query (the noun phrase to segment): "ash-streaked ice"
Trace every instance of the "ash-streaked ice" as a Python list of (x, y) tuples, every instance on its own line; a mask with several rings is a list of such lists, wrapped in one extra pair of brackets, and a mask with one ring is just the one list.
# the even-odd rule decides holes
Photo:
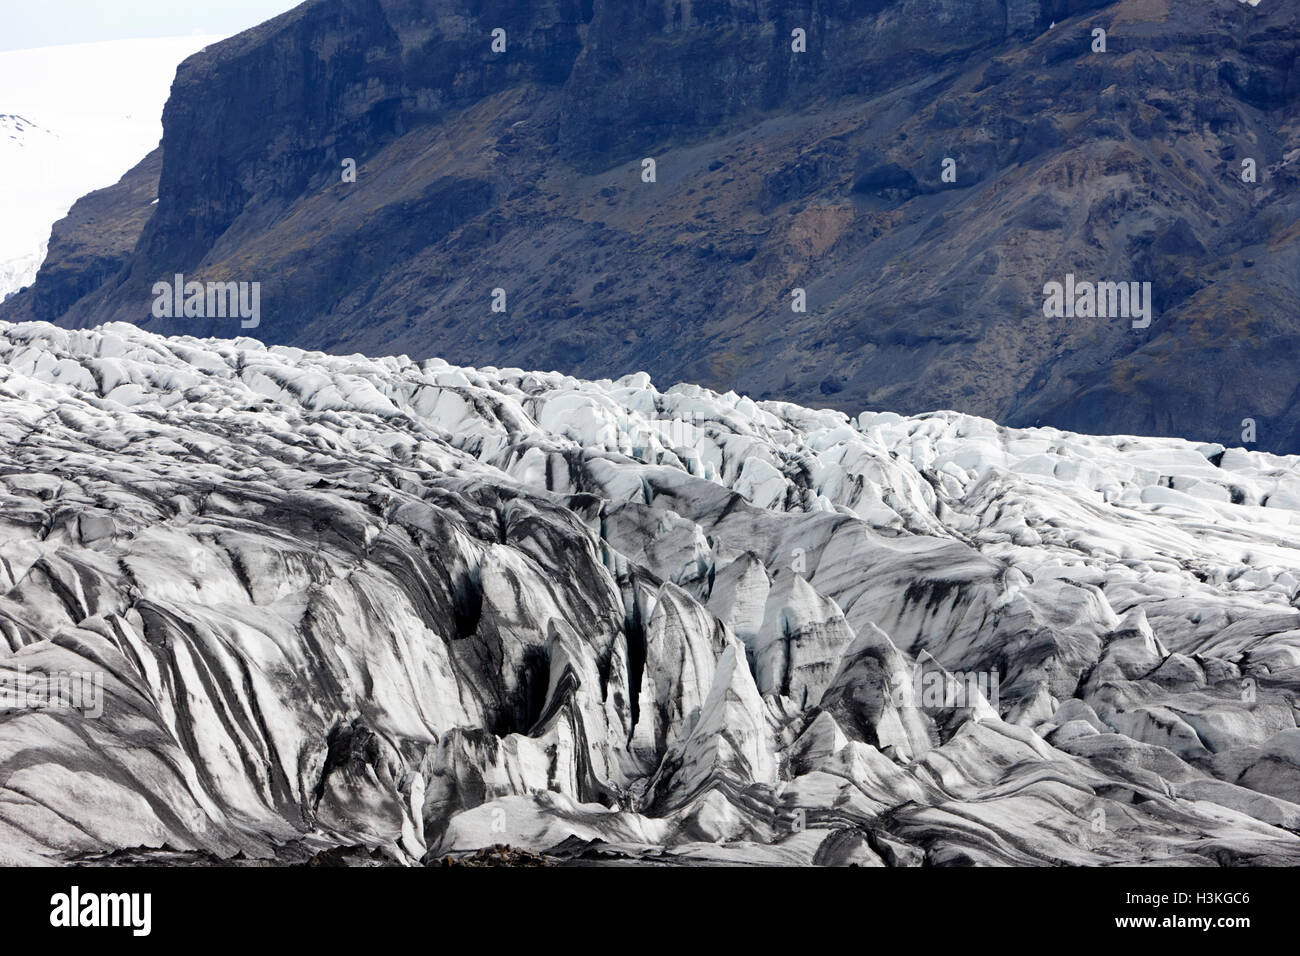
[(847, 415), (679, 385), (659, 392), (644, 373), (595, 382), (549, 373), (316, 353), (240, 339), (164, 338), (122, 323), (87, 332), (0, 322), (0, 681), (36, 674), (102, 674), (102, 713), (57, 706), (58, 686), (0, 714), (0, 863), (302, 861), (335, 847), (373, 862), (419, 864), (502, 844), (555, 860), (778, 864), (1300, 864), (1300, 732), (1296, 726), (1300, 628), (1300, 459), (1183, 441), (1006, 428), (958, 413)]

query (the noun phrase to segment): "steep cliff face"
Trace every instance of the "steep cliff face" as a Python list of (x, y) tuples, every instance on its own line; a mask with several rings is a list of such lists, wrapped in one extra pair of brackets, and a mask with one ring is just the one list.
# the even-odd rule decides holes
[[(168, 140), (177, 144), (166, 155), (159, 193), (169, 199), (141, 240), (152, 261), (177, 261), (187, 267), (197, 266), (216, 241), (242, 217), (264, 206), (290, 202), (321, 183), (324, 168), (334, 172), (345, 155), (362, 163), (411, 129), (440, 123), (451, 113), (504, 90), (523, 85), (563, 82), (579, 50), (580, 1), (455, 3), (411, 0), (321, 0), (304, 6), (187, 62), (180, 71), (163, 120)], [(486, 42), (493, 27), (507, 29), (508, 57), (492, 55)]]
[(163, 153), (160, 147), (152, 152), (115, 185), (89, 194), (78, 201), (66, 217), (55, 224), (50, 237), (47, 257), (35, 282), (22, 293), (31, 310), (39, 314), (62, 315), (86, 296), (114, 279), (131, 259), (142, 231), (154, 214)]
[[(32, 284), (52, 241), (51, 224), (67, 215), (78, 198), (114, 184), (160, 142), (161, 116), (178, 63), (222, 36), (194, 35), (183, 37), (106, 41), (0, 51), (0, 232), (0, 300)], [(121, 268), (121, 258), (110, 271), (67, 249), (56, 256), (56, 270), (85, 272), (79, 293), (64, 301), (45, 303), (60, 311), (113, 276)], [(94, 236), (85, 215), (61, 224), (61, 233), (80, 232), (75, 244), (83, 251), (102, 242), (118, 244), (117, 231), (130, 235), (124, 252), (133, 250), (143, 223), (98, 223), (109, 236)]]
[[(596, 377), (644, 367), (659, 376), (841, 408), (958, 409), (1016, 424), (1051, 423), (1086, 431), (1178, 434), (1235, 444), (1244, 418), (1255, 419), (1260, 448), (1300, 449), (1300, 373), (1289, 358), (1300, 343), (1300, 237), (1297, 227), (1297, 13), (1283, 4), (1123, 2), (942, 2), (839, 0), (823, 3), (317, 0), (186, 61), (167, 107), (158, 203), (121, 270), (103, 282), (53, 253), (35, 288), (0, 307), (0, 315), (83, 326), (119, 318), (169, 333), (234, 334), (220, 319), (153, 320), (151, 284), (172, 275), (262, 282), (262, 339), (319, 349), (441, 355), (455, 361), (556, 368)], [(1153, 319), (1145, 330), (1122, 318), (1045, 319), (1043, 286), (1064, 279), (1152, 282)], [(41, 291), (58, 274), (65, 289), (98, 286), (74, 304)], [(341, 163), (357, 160), (357, 182), (342, 182)], [(794, 289), (806, 290), (807, 313), (791, 311)], [(656, 160), (656, 182), (642, 181), (642, 159)], [(807, 53), (792, 50), (794, 29), (806, 29)], [(491, 32), (505, 29), (506, 52), (493, 53)], [(493, 289), (506, 291), (506, 312), (492, 312)], [(1096, 28), (1107, 30), (1107, 52), (1093, 52)], [(1257, 168), (1256, 182), (1242, 181), (1244, 160)]]
[[(1021, 4), (1021, 15), (1009, 16), (1005, 0), (975, 0), (965, 3), (936, 3), (913, 0), (856, 0), (683, 3), (676, 0), (643, 0), (631, 3), (600, 3), (568, 83), (560, 127), (560, 143), (591, 170), (607, 169), (611, 159), (638, 158), (676, 138), (716, 134), (727, 126), (748, 126), (768, 110), (795, 110), (817, 98), (863, 98), (944, 69), (980, 50), (990, 50), (1009, 38), (1031, 36), (1045, 16), (1042, 4)], [(808, 53), (793, 55), (793, 30), (806, 32)]]

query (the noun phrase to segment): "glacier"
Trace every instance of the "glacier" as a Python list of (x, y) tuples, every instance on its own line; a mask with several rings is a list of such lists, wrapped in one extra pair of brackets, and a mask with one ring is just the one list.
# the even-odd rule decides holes
[(0, 300), (31, 284), (46, 256), (51, 229), (83, 194), (112, 185), (160, 142), (162, 112), (178, 64), (192, 54), (224, 38), (215, 34), (182, 37), (109, 41), (0, 52), (0, 209)]
[[(0, 709), (0, 863), (228, 862), (290, 864), (342, 849), (365, 861), (418, 866), (501, 844), (579, 863), (815, 865), (1300, 865), (1300, 534), (1300, 459), (1179, 440), (1007, 428), (955, 412), (847, 415), (679, 384), (660, 392), (643, 372), (597, 382), (551, 373), (272, 348), (252, 339), (165, 338), (122, 323), (86, 331), (0, 322), (0, 684), (45, 679), (44, 705)], [(102, 714), (57, 705), (63, 673), (94, 673), (102, 682)]]

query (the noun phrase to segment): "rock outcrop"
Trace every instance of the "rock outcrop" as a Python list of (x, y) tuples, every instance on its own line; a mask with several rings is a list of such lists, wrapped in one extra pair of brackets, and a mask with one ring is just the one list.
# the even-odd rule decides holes
[[(101, 244), (82, 210), (60, 229), (36, 286), (0, 307), (0, 317), (83, 327), (118, 319), (170, 334), (238, 335), (223, 319), (153, 319), (151, 285), (172, 276), (262, 282), (264, 341), (335, 352), (436, 354), (456, 362), (554, 368), (595, 378), (646, 367), (660, 382), (685, 381), (847, 411), (957, 409), (1014, 425), (1046, 424), (1094, 433), (1176, 434), (1235, 444), (1252, 418), (1260, 449), (1300, 452), (1297, 200), (1297, 15), (1291, 3), (1062, 0), (729, 2), (315, 0), (183, 63), (166, 110), (156, 208), (135, 183), (156, 173), (144, 166), (112, 193), (120, 226), (134, 233), (130, 255), (78, 257)], [(1154, 309), (1149, 329), (1120, 318), (1044, 318), (1043, 287), (1070, 274), (1087, 281), (1151, 282)], [(807, 313), (792, 312), (793, 290), (806, 290)], [(357, 182), (341, 181), (344, 160), (358, 163)], [(656, 182), (642, 181), (644, 158), (656, 160)], [(806, 53), (792, 49), (794, 30), (806, 30)], [(491, 51), (496, 28), (505, 30), (505, 53)], [(494, 289), (506, 292), (505, 312), (492, 311)], [(1106, 30), (1106, 52), (1094, 52), (1096, 29)]]

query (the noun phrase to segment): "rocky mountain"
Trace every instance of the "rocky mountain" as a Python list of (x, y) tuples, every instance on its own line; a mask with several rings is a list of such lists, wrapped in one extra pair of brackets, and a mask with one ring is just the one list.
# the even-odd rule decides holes
[[(833, 0), (674, 2), (667, 0), (316, 0), (186, 60), (165, 110), (162, 152), (59, 226), (36, 286), (0, 308), (0, 316), (82, 327), (118, 319), (166, 333), (239, 334), (228, 320), (152, 318), (153, 283), (173, 277), (262, 282), (261, 340), (313, 349), (442, 356), (453, 362), (551, 368), (595, 378), (646, 367), (657, 378), (849, 411), (958, 409), (1013, 425), (1047, 424), (1095, 433), (1175, 434), (1278, 451), (1300, 451), (1297, 165), (1298, 25), (1295, 4), (1225, 0)], [(1126, 317), (1045, 318), (1044, 287), (1065, 280), (1151, 283), (1151, 324), (1139, 329)]]
[[(30, 284), (34, 278), (45, 255), (45, 243), (31, 244), (21, 241), (6, 243), (10, 247), (0, 260), (0, 301), (18, 289)], [(21, 116), (10, 114), (0, 114), (0, 154), (3, 158), (4, 168), (11, 169), (24, 151), (40, 149), (35, 144), (48, 143), (51, 134)]]
[[(0, 53), (0, 209), (0, 300), (32, 284), (46, 255), (52, 224), (61, 219), (51, 275), (77, 273), (72, 289), (91, 291), (116, 275), (126, 256), (119, 255), (110, 266), (78, 254), (86, 245), (112, 241), (128, 250), (138, 237), (156, 194), (158, 167), (145, 165), (149, 194), (142, 203), (126, 189), (133, 210), (120, 217), (115, 203), (101, 219), (94, 216), (94, 202), (83, 204), (70, 216), (69, 208), (87, 192), (114, 185), (149, 151), (157, 147), (162, 132), (160, 116), (177, 63), (222, 36), (185, 37), (74, 44)], [(79, 236), (71, 248), (60, 238), (72, 230)]]
[(1300, 535), (1300, 459), (1167, 439), (1095, 438), (1044, 428), (1017, 430), (958, 413), (848, 415), (679, 385), (660, 392), (643, 372), (612, 381), (394, 357), (335, 356), (242, 340), (167, 339), (123, 323), (88, 332), (0, 322), (0, 862), (433, 862), (508, 844), (523, 861), (886, 864), (1300, 864)]

